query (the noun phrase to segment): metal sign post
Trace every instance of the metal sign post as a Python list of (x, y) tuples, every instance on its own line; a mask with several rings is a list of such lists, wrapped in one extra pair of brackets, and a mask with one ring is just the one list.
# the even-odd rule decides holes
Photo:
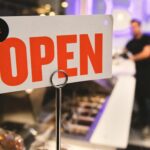
[[(65, 71), (61, 70), (57, 70), (53, 72), (51, 76), (50, 81), (52, 85), (52, 86), (56, 88), (56, 150), (61, 150), (61, 111), (62, 95), (62, 88), (66, 85), (68, 80), (68, 76)], [(60, 73), (64, 74), (65, 80), (63, 84), (56, 85), (53, 81), (53, 78), (55, 74), (58, 74), (56, 73)]]

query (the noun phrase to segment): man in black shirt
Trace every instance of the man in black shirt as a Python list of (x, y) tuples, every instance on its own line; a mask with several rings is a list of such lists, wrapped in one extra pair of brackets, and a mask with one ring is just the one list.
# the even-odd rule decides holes
[(133, 55), (128, 59), (130, 59), (134, 61), (136, 65), (136, 90), (135, 95), (139, 109), (139, 114), (141, 119), (140, 122), (145, 126), (149, 126), (150, 128), (150, 36), (142, 33), (141, 26), (141, 22), (135, 19), (131, 21), (131, 29), (133, 36), (132, 40), (128, 42), (126, 46), (126, 50), (130, 51)]

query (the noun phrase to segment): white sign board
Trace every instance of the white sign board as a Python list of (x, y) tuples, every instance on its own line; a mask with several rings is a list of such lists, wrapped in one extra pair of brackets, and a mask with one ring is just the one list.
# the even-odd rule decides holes
[[(43, 17), (36, 16), (32, 17), (1, 17), (1, 19), (5, 21), (8, 26), (9, 30), (8, 37), (0, 43), (0, 93), (10, 92), (24, 90), (30, 88), (37, 88), (42, 87), (51, 86), (50, 77), (53, 72), (57, 70), (64, 70), (67, 74), (69, 78), (68, 83), (78, 82), (83, 81), (89, 80), (93, 80), (111, 77), (112, 65), (112, 17), (108, 15), (96, 15), (92, 16), (61, 16), (49, 17), (51, 16)], [(54, 78), (54, 82), (58, 84), (64, 80), (64, 76), (60, 74)], [(4, 34), (0, 24), (0, 37)]]

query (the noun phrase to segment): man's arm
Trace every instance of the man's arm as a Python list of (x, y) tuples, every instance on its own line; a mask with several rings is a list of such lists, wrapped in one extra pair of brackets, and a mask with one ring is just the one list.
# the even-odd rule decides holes
[(135, 61), (139, 61), (150, 57), (150, 45), (146, 46), (145, 46), (142, 52), (139, 53), (131, 56), (129, 59)]

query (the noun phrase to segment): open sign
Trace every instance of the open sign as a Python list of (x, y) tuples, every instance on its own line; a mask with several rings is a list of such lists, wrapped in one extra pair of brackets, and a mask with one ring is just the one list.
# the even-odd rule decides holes
[[(0, 43), (0, 93), (22, 90), (29, 88), (36, 88), (41, 87), (50, 86), (51, 83), (49, 81), (51, 74), (56, 70), (64, 70), (69, 78), (68, 83), (91, 80), (106, 78), (111, 76), (111, 64), (112, 34), (112, 20), (111, 16), (103, 16), (97, 15), (95, 16), (68, 16), (46, 17), (4, 17), (3, 19), (7, 22), (9, 29), (9, 34), (7, 39)], [(63, 75), (59, 74), (55, 80), (58, 82), (63, 79)]]

